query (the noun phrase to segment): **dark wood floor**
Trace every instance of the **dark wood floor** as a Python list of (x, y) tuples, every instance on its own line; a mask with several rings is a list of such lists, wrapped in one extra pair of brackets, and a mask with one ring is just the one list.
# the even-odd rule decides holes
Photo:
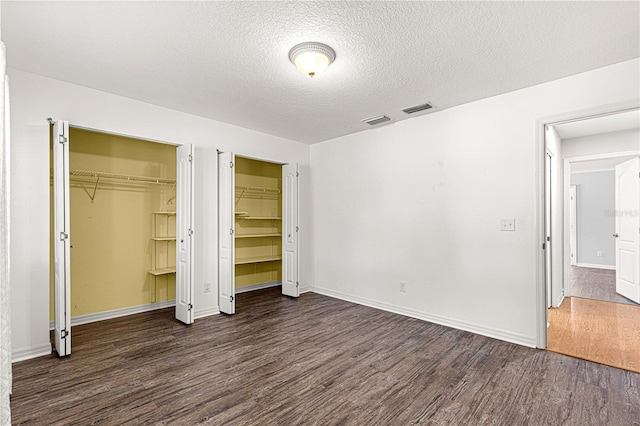
[(640, 307), (637, 303), (616, 293), (616, 271), (602, 269), (571, 266), (571, 297), (577, 297), (632, 305)]
[(164, 310), (74, 327), (73, 354), (68, 358), (45, 357), (14, 364), (13, 424), (230, 424), (293, 425), (300, 424), (405, 425), (415, 423), (453, 425), (501, 424), (506, 425), (640, 425), (640, 374), (499, 341), (311, 293), (294, 300), (279, 296), (277, 288), (238, 295), (236, 316), (219, 315), (205, 318), (188, 327), (174, 321), (172, 310)]

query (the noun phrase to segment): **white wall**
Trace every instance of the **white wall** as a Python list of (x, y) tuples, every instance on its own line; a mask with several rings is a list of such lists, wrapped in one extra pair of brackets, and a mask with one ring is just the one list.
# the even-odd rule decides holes
[(609, 153), (635, 151), (640, 150), (640, 128), (620, 131), (574, 138), (562, 139), (563, 158), (567, 158)]
[[(217, 148), (256, 158), (280, 162), (298, 162), (300, 166), (300, 229), (300, 276), (303, 289), (309, 285), (310, 279), (309, 163), (309, 147), (303, 144), (79, 86), (15, 70), (10, 68), (11, 87), (12, 165), (11, 211), (12, 231), (11, 238), (12, 336), (14, 361), (50, 352), (49, 335), (49, 148), (49, 125), (46, 117), (69, 120), (72, 126), (83, 127), (146, 139), (181, 144), (192, 143), (195, 148), (195, 285), (196, 289), (195, 302), (196, 317), (218, 312), (217, 287)], [(204, 294), (204, 282), (213, 282), (213, 292)]]
[(562, 301), (564, 294), (564, 249), (563, 245), (564, 227), (564, 177), (563, 142), (556, 130), (553, 126), (547, 126), (545, 137), (547, 151), (552, 155), (551, 162), (551, 253), (552, 260), (551, 263), (552, 270), (551, 301), (551, 306), (555, 307), (559, 307)]
[[(316, 291), (535, 347), (538, 322), (536, 314), (539, 237), (533, 215), (540, 211), (534, 203), (542, 173), (540, 148), (536, 143), (536, 120), (601, 106), (638, 100), (640, 60), (636, 59), (597, 70), (456, 107), (398, 123), (316, 144), (311, 146), (314, 285)], [(500, 232), (500, 218), (516, 218), (516, 232)], [(398, 292), (400, 280), (407, 281), (407, 293)]]
[[(612, 236), (615, 232), (615, 216), (613, 212), (615, 208), (615, 170), (571, 174), (571, 185), (576, 185), (577, 193), (576, 213), (577, 219), (576, 233), (577, 241), (577, 264), (605, 265), (615, 267), (616, 263), (615, 248), (615, 240)], [(596, 255), (600, 252), (601, 256)]]

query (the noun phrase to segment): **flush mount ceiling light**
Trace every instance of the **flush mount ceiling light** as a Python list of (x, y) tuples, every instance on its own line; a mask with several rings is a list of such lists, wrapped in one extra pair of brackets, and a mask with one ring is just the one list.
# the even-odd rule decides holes
[(321, 43), (313, 42), (304, 42), (293, 47), (289, 52), (289, 59), (297, 68), (303, 74), (312, 77), (319, 74), (323, 71), (334, 61), (336, 56), (335, 52), (331, 47)]

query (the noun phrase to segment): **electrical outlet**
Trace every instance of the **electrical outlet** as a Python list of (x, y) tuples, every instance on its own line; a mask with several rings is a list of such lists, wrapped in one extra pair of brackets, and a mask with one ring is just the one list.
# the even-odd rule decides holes
[(597, 251), (596, 254), (597, 257), (603, 257), (603, 252), (601, 251)]
[(400, 281), (400, 288), (399, 286), (400, 292), (406, 292), (406, 282), (402, 281)]
[(205, 282), (204, 285), (204, 292), (206, 293), (210, 293), (211, 291), (211, 283), (209, 282)]
[(500, 230), (503, 231), (515, 231), (515, 219), (501, 219), (500, 222)]

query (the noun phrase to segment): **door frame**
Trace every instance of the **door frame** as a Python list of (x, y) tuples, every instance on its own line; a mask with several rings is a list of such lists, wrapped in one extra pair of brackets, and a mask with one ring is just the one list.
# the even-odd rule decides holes
[[(150, 138), (146, 138), (136, 135), (132, 135), (104, 130), (92, 127), (74, 125), (70, 120), (66, 120), (69, 122), (69, 130), (74, 129), (84, 130), (109, 135), (142, 140), (148, 142), (157, 143), (177, 147), (187, 145)], [(65, 120), (64, 119), (58, 119), (48, 118), (51, 127), (56, 122)], [(54, 302), (54, 319), (55, 317), (55, 311), (57, 308)], [(49, 229), (49, 234), (53, 233), (53, 229)], [(53, 261), (50, 256), (49, 262)], [(193, 199), (191, 203), (196, 203)], [(49, 214), (53, 215), (53, 211)], [(70, 330), (68, 334), (72, 334)], [(70, 136), (68, 141), (71, 141)], [(69, 327), (72, 328), (73, 324)], [(192, 263), (193, 261), (193, 255), (192, 257)], [(69, 292), (69, 298), (70, 296), (70, 290)], [(49, 142), (51, 145), (51, 140)], [(192, 216), (193, 218), (193, 211)]]
[(546, 303), (548, 308), (553, 306), (553, 274), (554, 270), (553, 263), (554, 258), (553, 255), (554, 249), (553, 244), (553, 231), (554, 207), (553, 198), (554, 192), (553, 183), (554, 179), (553, 172), (553, 161), (554, 153), (549, 150), (548, 146), (545, 147), (544, 170), (544, 179), (545, 183), (544, 194), (544, 233), (545, 261)]
[[(534, 160), (534, 236), (535, 269), (534, 273), (536, 322), (535, 326), (536, 332), (536, 347), (540, 349), (547, 349), (547, 331), (548, 311), (546, 307), (547, 300), (545, 251), (543, 245), (545, 238), (545, 157), (546, 153), (545, 132), (545, 127), (625, 112), (640, 109), (640, 102), (633, 100), (613, 104), (601, 105), (601, 106), (538, 118), (535, 125)], [(565, 245), (569, 244), (565, 235)]]
[[(621, 158), (640, 155), (640, 148), (636, 151), (626, 151), (606, 153), (563, 158), (563, 170), (564, 178), (563, 185), (564, 195), (563, 199), (564, 225), (565, 231), (563, 237), (563, 249), (565, 253), (565, 259), (570, 260), (567, 262), (563, 262), (563, 285), (565, 297), (571, 296), (571, 290), (570, 286), (571, 280), (571, 236), (570, 222), (571, 190), (571, 170), (572, 164), (589, 161)], [(577, 259), (577, 246), (575, 263), (578, 264)], [(576, 235), (576, 243), (577, 241), (577, 233)]]
[[(569, 261), (571, 266), (577, 265), (577, 252), (578, 254), (577, 245), (577, 185), (571, 185), (569, 181), (569, 234), (570, 256)], [(565, 296), (571, 296), (570, 288), (568, 285), (565, 289)]]

